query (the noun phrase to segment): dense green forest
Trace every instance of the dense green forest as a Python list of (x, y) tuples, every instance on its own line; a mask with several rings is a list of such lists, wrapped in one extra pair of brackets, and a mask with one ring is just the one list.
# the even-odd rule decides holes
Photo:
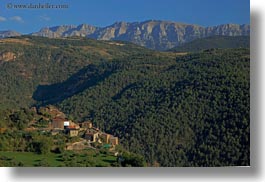
[[(9, 43), (0, 43), (0, 53), (7, 52), (15, 52), (17, 59), (10, 61), (0, 61), (0, 101), (1, 112), (21, 107), (42, 106), (49, 104), (55, 105), (70, 117), (79, 122), (89, 119), (104, 131), (111, 133), (119, 137), (122, 144), (125, 149), (144, 156), (149, 164), (154, 165), (158, 163), (162, 166), (226, 166), (250, 165), (249, 114), (250, 107), (249, 80), (249, 49), (210, 49), (177, 57), (171, 52), (166, 53), (153, 51), (131, 44), (123, 42), (111, 42), (82, 39), (52, 39), (33, 37), (22, 37), (18, 38), (31, 44), (24, 45)], [(4, 117), (0, 118), (0, 123), (4, 128), (8, 125)]]
[(201, 51), (206, 49), (217, 48), (227, 49), (228, 48), (249, 48), (250, 46), (250, 36), (210, 36), (212, 37), (208, 37), (194, 40), (190, 42), (185, 43), (178, 46), (169, 50), (169, 51), (178, 52), (196, 52)]
[[(151, 52), (148, 50), (130, 43), (114, 42), (115, 44), (111, 42), (97, 41), (90, 39), (70, 38), (72, 39), (50, 39), (39, 37), (22, 36), (17, 38), (3, 39), (0, 42), (0, 84), (0, 108), (11, 108), (26, 107), (33, 104), (32, 94), (39, 85), (47, 85), (64, 81), (84, 67), (92, 63), (97, 64), (130, 55), (140, 52)], [(4, 53), (14, 53), (17, 59), (6, 61), (1, 58)]]

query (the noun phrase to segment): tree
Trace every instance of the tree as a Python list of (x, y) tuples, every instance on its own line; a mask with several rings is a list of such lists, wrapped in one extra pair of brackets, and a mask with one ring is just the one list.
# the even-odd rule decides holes
[(35, 138), (33, 142), (33, 147), (36, 153), (41, 154), (46, 154), (50, 153), (51, 150), (53, 145), (53, 140), (50, 138), (46, 136), (37, 136), (36, 140)]
[(146, 163), (143, 157), (143, 156), (140, 155), (127, 152), (125, 152), (119, 156), (118, 157), (117, 159), (121, 166), (124, 167), (142, 167), (146, 166)]

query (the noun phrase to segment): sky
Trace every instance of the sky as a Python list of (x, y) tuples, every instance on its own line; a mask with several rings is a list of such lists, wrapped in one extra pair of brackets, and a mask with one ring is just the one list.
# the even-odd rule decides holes
[[(44, 27), (50, 27), (60, 25), (78, 25), (83, 23), (101, 27), (107, 26), (119, 21), (133, 22), (137, 22), (149, 20), (165, 20), (205, 26), (211, 26), (228, 23), (245, 24), (250, 24), (250, 0), (22, 0), (1, 0), (0, 7), (0, 30), (14, 30), (24, 34), (38, 31)], [(44, 5), (44, 8), (31, 8), (34, 6), (39, 4)], [(63, 5), (63, 8), (57, 7), (52, 8), (51, 5)], [(19, 8), (20, 4), (26, 6), (26, 8)]]

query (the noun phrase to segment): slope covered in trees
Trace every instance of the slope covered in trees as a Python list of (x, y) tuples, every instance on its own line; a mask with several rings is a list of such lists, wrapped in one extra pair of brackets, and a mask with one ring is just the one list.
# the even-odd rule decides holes
[(37, 87), (51, 84), (63, 82), (84, 67), (93, 64), (110, 61), (140, 52), (151, 52), (148, 50), (130, 43), (116, 42), (98, 41), (87, 39), (76, 38), (66, 39), (52, 39), (37, 37), (24, 36), (22, 37), (4, 39), (0, 40), (0, 101), (0, 109), (11, 108), (26, 107), (35, 103), (32, 95)]
[(7, 51), (16, 53), (16, 59), (9, 61), (4, 60), (0, 61), (1, 96), (1, 104), (2, 109), (8, 108), (38, 106), (49, 104), (55, 105), (78, 122), (90, 119), (100, 128), (119, 137), (123, 146), (130, 151), (144, 156), (146, 161), (153, 165), (158, 163), (162, 166), (196, 166), (249, 165), (249, 60), (249, 49), (207, 50), (203, 52), (174, 57), (172, 52), (166, 53), (152, 51), (130, 44), (123, 43), (115, 45), (114, 43), (89, 40), (60, 39), (56, 40), (52, 39), (28, 37), (22, 40), (33, 44), (28, 46), (6, 44), (0, 45), (2, 52)]
[(157, 161), (163, 166), (210, 166), (233, 165), (249, 165), (249, 50), (242, 49), (240, 50), (212, 51), (180, 57), (173, 61), (166, 60), (162, 61), (147, 57), (123, 62), (124, 68), (117, 70), (103, 81), (79, 94), (69, 98), (58, 104), (65, 112), (70, 113), (76, 118), (84, 119), (88, 117), (94, 120), (99, 127), (118, 136), (122, 139), (122, 143), (131, 151), (144, 155), (149, 163), (153, 163)]
[(212, 37), (208, 37), (194, 40), (193, 41), (182, 44), (174, 48), (169, 50), (169, 51), (178, 52), (196, 52), (208, 49), (217, 48), (242, 48), (250, 48), (250, 36), (210, 36)]

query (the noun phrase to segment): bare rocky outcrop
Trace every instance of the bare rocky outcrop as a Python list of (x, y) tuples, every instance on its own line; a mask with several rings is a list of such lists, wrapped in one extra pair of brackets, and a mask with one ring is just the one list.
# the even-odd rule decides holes
[(1, 61), (6, 62), (15, 60), (17, 56), (16, 55), (15, 53), (11, 52), (4, 52), (0, 53), (0, 62), (3, 62)]

